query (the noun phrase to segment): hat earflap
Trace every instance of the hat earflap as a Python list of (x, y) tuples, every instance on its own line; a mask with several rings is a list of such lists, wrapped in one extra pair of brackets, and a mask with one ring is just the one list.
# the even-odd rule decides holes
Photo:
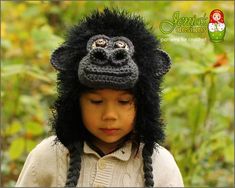
[(164, 51), (160, 49), (157, 49), (156, 52), (156, 60), (157, 66), (156, 75), (160, 77), (161, 76), (162, 76), (168, 72), (171, 66), (171, 59), (169, 55)]
[(74, 70), (74, 65), (70, 62), (74, 62), (73, 63), (77, 61), (77, 50), (76, 50), (73, 48), (69, 47), (65, 45), (62, 45), (54, 51), (53, 52), (51, 56), (50, 62), (55, 69), (59, 71), (61, 71)]

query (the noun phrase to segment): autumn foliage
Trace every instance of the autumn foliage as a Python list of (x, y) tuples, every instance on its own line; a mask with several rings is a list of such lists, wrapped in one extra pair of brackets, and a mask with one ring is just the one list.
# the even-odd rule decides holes
[[(94, 8), (101, 10), (106, 6), (117, 6), (139, 14), (153, 27), (153, 31), (160, 38), (166, 38), (162, 43), (162, 48), (170, 54), (173, 62), (171, 70), (165, 78), (162, 87), (162, 103), (163, 117), (167, 125), (166, 130), (166, 141), (164, 145), (172, 152), (178, 164), (183, 176), (185, 186), (211, 186), (232, 187), (234, 183), (234, 150), (233, 145), (234, 139), (233, 135), (234, 127), (234, 100), (233, 96), (234, 76), (233, 64), (234, 60), (234, 23), (233, 2), (209, 2), (189, 1), (185, 2), (175, 1), (148, 1), (30, 1), (1, 1), (1, 87), (1, 107), (2, 111), (1, 122), (1, 157), (1, 187), (14, 186), (28, 153), (44, 138), (51, 134), (50, 129), (51, 106), (56, 98), (56, 72), (49, 63), (50, 53), (62, 43), (66, 29), (75, 23)], [(191, 16), (195, 14), (199, 16), (207, 15), (209, 20), (209, 14), (215, 7), (220, 7), (224, 13), (224, 19), (227, 29), (224, 41), (220, 43), (213, 43), (209, 40), (208, 33), (178, 33), (174, 31), (169, 34), (164, 34), (159, 31), (160, 20), (169, 19), (175, 11), (180, 11), (182, 15)], [(203, 40), (187, 40), (183, 41), (171, 40), (180, 37), (185, 37), (189, 39), (198, 38)]]

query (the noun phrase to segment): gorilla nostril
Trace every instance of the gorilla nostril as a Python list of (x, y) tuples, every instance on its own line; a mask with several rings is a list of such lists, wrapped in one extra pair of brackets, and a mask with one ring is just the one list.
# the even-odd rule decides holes
[(127, 62), (129, 58), (128, 53), (127, 51), (122, 49), (117, 49), (119, 50), (115, 50), (112, 55), (111, 57), (112, 59), (112, 64), (117, 65), (122, 65)]
[(102, 61), (106, 60), (107, 58), (106, 54), (103, 52), (99, 51), (93, 54), (93, 56), (94, 58)]
[(127, 55), (128, 54), (121, 52), (123, 51), (118, 51), (114, 56), (114, 60), (118, 60), (117, 61), (126, 59)]
[(108, 58), (106, 52), (102, 49), (97, 48), (95, 49), (90, 52), (90, 57), (91, 61), (95, 64), (101, 64), (99, 65), (104, 64), (106, 63)]

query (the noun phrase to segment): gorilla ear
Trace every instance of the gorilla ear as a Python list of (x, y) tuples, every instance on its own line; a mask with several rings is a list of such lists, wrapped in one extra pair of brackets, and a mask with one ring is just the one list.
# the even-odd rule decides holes
[(77, 55), (76, 50), (64, 45), (62, 45), (54, 51), (53, 52), (51, 56), (50, 62), (55, 69), (59, 71), (72, 70), (76, 69), (75, 68), (75, 64), (77, 57)]
[(156, 75), (158, 76), (162, 76), (168, 72), (170, 68), (171, 64), (171, 60), (169, 56), (165, 51), (158, 49), (156, 51), (156, 60), (157, 66)]

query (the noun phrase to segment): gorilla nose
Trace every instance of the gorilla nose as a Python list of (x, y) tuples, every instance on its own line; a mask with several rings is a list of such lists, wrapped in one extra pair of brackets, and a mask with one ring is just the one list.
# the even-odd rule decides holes
[(110, 52), (101, 48), (94, 48), (90, 53), (90, 57), (91, 63), (102, 66), (108, 63), (109, 63), (113, 66), (120, 66), (125, 65), (128, 61), (130, 56), (129, 56), (128, 52), (124, 49), (115, 49), (114, 51), (110, 51)]
[(119, 66), (121, 66), (127, 63), (129, 58), (128, 52), (124, 49), (116, 49), (116, 51), (115, 49), (111, 55), (111, 61), (112, 65)]

